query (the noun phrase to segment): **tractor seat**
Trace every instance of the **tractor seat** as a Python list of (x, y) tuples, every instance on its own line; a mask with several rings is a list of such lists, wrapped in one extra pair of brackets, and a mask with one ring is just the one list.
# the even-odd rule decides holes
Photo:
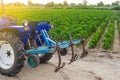
[(36, 26), (37, 26), (39, 22), (37, 21), (28, 21), (28, 25), (31, 29), (32, 33), (31, 31), (31, 35), (34, 35), (36, 30)]
[(37, 28), (35, 27), (37, 26), (39, 22), (37, 21), (28, 21), (28, 25), (32, 30)]

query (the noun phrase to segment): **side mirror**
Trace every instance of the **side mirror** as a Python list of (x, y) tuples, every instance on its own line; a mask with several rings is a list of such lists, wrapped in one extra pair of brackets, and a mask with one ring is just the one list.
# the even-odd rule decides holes
[(29, 31), (31, 29), (28, 27), (28, 23), (29, 24), (27, 20), (24, 20), (22, 23), (24, 27), (25, 32), (26, 31)]
[(22, 23), (24, 27), (27, 27), (28, 25), (28, 21), (26, 20), (25, 19)]

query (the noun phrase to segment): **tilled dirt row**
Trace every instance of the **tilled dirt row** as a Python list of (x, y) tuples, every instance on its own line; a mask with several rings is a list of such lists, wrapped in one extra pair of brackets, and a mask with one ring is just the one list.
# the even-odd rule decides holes
[(116, 19), (114, 25), (115, 23), (115, 29), (114, 38), (113, 51), (116, 52), (120, 52), (120, 43), (119, 38), (120, 40), (119, 36), (118, 25), (118, 23)]

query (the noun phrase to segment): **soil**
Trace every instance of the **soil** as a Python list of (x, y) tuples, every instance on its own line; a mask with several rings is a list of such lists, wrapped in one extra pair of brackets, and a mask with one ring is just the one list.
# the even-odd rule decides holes
[(115, 29), (114, 38), (113, 51), (118, 52), (120, 51), (120, 45), (119, 38), (118, 25), (117, 20), (115, 20)]
[(58, 72), (56, 73), (55, 74), (54, 70), (57, 65), (57, 55), (54, 55), (52, 59), (50, 60), (48, 64), (41, 64), (36, 68), (31, 68), (26, 64), (22, 71), (16, 76), (14, 77), (8, 77), (1, 75), (0, 76), (0, 80), (119, 80), (120, 78), (120, 53), (108, 52), (98, 52), (90, 50), (88, 55), (84, 58), (83, 59), (79, 59), (76, 61), (70, 64), (68, 64), (68, 60), (69, 61), (71, 56), (70, 54), (64, 57), (62, 57), (62, 62), (63, 60), (66, 64), (67, 65)]

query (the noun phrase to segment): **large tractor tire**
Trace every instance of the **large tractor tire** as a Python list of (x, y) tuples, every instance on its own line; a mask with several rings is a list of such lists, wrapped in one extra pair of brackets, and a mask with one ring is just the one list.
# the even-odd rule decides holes
[(19, 38), (20, 37), (18, 37), (15, 35), (11, 33), (5, 32), (0, 32), (0, 73), (7, 76), (14, 76), (20, 72), (24, 65), (25, 58), (24, 55), (25, 54), (24, 51), (23, 45)]
[(42, 54), (40, 57), (40, 63), (46, 63), (52, 58), (52, 54)]

